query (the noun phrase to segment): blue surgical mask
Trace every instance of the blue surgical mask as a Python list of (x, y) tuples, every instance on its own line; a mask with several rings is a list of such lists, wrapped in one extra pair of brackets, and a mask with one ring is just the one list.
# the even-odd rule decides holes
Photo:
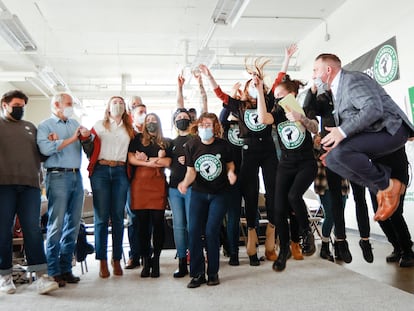
[(198, 134), (200, 138), (202, 141), (206, 141), (210, 140), (213, 136), (213, 129), (211, 128), (198, 128)]

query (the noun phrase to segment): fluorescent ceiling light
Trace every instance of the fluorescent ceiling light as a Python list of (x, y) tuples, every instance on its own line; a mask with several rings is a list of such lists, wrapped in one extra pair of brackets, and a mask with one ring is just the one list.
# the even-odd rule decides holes
[(17, 51), (36, 51), (37, 47), (35, 43), (17, 16), (12, 14), (8, 11), (4, 11), (0, 13), (0, 34), (8, 43), (11, 47)]
[(56, 88), (62, 91), (66, 90), (67, 86), (62, 77), (51, 68), (49, 67), (44, 67), (38, 74), (39, 79), (50, 88), (56, 89)]
[(215, 57), (215, 52), (212, 50), (208, 48), (202, 48), (204, 49), (200, 49), (194, 59), (191, 66), (191, 70), (197, 69), (200, 64), (203, 64), (210, 68), (213, 63), (214, 63)]
[(245, 10), (250, 0), (219, 0), (213, 13), (212, 19), (214, 23), (218, 24), (229, 25), (229, 24), (233, 27), (235, 26)]

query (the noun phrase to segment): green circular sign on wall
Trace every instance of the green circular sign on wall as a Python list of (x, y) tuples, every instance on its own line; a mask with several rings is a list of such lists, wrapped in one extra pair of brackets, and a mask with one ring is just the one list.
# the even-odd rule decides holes
[(378, 52), (375, 58), (374, 65), (374, 76), (377, 82), (384, 85), (394, 80), (397, 74), (398, 70), (398, 60), (396, 51), (393, 46), (389, 45), (384, 45)]

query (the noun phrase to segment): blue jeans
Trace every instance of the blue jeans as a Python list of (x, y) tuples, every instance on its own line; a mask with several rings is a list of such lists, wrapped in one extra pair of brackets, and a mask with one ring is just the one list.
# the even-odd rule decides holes
[(46, 253), (48, 265), (48, 275), (55, 276), (72, 271), (72, 259), (76, 244), (83, 206), (84, 194), (81, 172), (48, 172), (46, 176), (46, 188), (48, 200), (48, 219), (47, 230)]
[(234, 255), (238, 254), (239, 249), (240, 227), (241, 203), (242, 196), (241, 195), (241, 190), (238, 182), (232, 186), (230, 191), (226, 195), (227, 204), (226, 202), (227, 210), (227, 236), (230, 255)]
[[(207, 273), (208, 277), (217, 274), (219, 269), (220, 245), (220, 230), (223, 219), (227, 209), (226, 204), (225, 194), (211, 194), (198, 192), (193, 189), (191, 195), (189, 219), (189, 236), (190, 258), (190, 276), (194, 277), (205, 274), (205, 259), (203, 253), (203, 247), (206, 246), (208, 263)], [(205, 239), (203, 242), (203, 235)]]
[(43, 238), (40, 227), (40, 189), (28, 186), (14, 185), (0, 185), (0, 196), (1, 200), (0, 219), (0, 275), (6, 275), (12, 273), (12, 242), (15, 216), (17, 213), (23, 232), (26, 258), (28, 265), (28, 272), (46, 271), (47, 267), (43, 243)]
[(130, 246), (129, 259), (131, 259), (136, 263), (138, 263), (141, 255), (140, 244), (138, 236), (138, 221), (136, 218), (136, 214), (130, 209), (131, 199), (130, 190), (130, 186), (128, 186), (127, 199), (127, 201), (125, 207), (128, 219), (128, 228), (127, 226), (129, 244)]
[(129, 183), (127, 178), (125, 166), (117, 166), (113, 167), (97, 164), (90, 179), (93, 196), (94, 214), (95, 243), (96, 259), (101, 260), (107, 260), (107, 251), (108, 229), (109, 220), (111, 219), (112, 229), (112, 245), (113, 251), (112, 258), (119, 261), (122, 257), (122, 248), (124, 225), (124, 211), (126, 202)]
[[(330, 237), (332, 229), (334, 224), (333, 210), (332, 204), (331, 193), (329, 189), (325, 190), (325, 194), (320, 196), (320, 199), (323, 207), (324, 213), (324, 218), (322, 226), (322, 235), (327, 238)], [(342, 209), (344, 209), (345, 208), (347, 196), (343, 195), (342, 198)]]
[(185, 258), (187, 253), (188, 245), (188, 230), (189, 222), (188, 224), (190, 206), (191, 188), (188, 189), (185, 195), (181, 194), (176, 188), (169, 188), (169, 199), (170, 207), (172, 211), (173, 221), (173, 227), (174, 239), (177, 251), (178, 258)]

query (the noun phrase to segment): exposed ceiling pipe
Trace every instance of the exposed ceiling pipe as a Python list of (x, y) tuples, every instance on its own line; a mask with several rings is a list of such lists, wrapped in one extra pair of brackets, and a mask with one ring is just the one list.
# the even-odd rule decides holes
[(216, 29), (216, 25), (218, 24), (213, 23), (212, 24), (209, 30), (204, 38), (204, 39), (200, 47), (200, 51), (201, 50), (205, 48), (208, 47), (210, 41), (212, 37), (213, 36)]

